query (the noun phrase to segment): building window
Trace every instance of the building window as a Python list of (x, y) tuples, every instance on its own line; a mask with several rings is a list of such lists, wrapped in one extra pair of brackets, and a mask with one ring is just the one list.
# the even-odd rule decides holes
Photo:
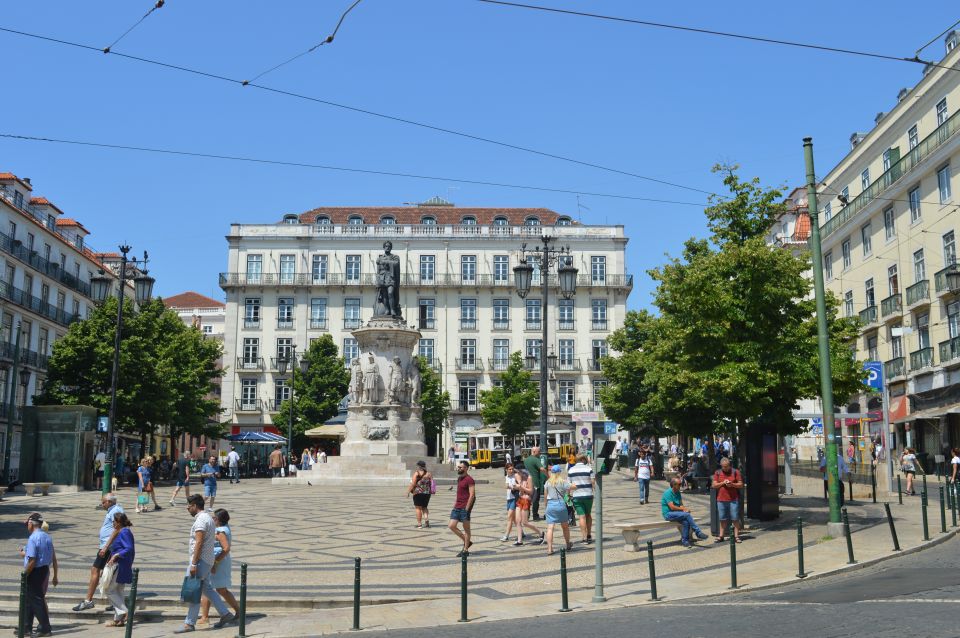
[(509, 255), (493, 255), (493, 265), (494, 283), (505, 283), (509, 282), (509, 275), (510, 271), (509, 266)]
[(826, 280), (831, 280), (833, 278), (832, 251), (829, 251), (824, 254), (823, 259), (823, 267)]
[(593, 299), (591, 302), (591, 314), (592, 324), (591, 328), (594, 330), (607, 330), (607, 299)]
[(425, 216), (421, 218), (420, 223), (424, 225), (436, 225), (437, 221), (435, 217), (431, 216)]
[(558, 364), (560, 370), (570, 370), (574, 369), (574, 362), (576, 357), (575, 350), (575, 341), (572, 339), (560, 339), (558, 342)]
[(476, 339), (460, 339), (460, 364), (459, 369), (464, 370), (476, 370)]
[(844, 299), (844, 315), (847, 317), (852, 317), (854, 312), (853, 290), (850, 290), (845, 292)]
[(460, 300), (460, 328), (463, 330), (476, 330), (476, 322), (477, 300), (474, 298), (465, 298)]
[(898, 266), (895, 264), (888, 267), (887, 271), (888, 279), (888, 294), (891, 296), (899, 294)]
[(913, 253), (914, 275), (914, 282), (916, 283), (925, 280), (925, 262), (923, 249), (919, 249)]
[(559, 216), (556, 222), (556, 226), (572, 226), (572, 219), (567, 216)]
[(908, 144), (910, 149), (915, 148), (919, 143), (918, 127), (915, 123), (908, 131)]
[(830, 202), (827, 202), (824, 206), (823, 210), (824, 220), (825, 222), (830, 220), (832, 216), (832, 206)]
[(852, 261), (851, 256), (851, 243), (849, 237), (842, 242), (841, 246), (843, 266), (844, 270), (848, 269), (851, 265)]
[(498, 216), (493, 218), (493, 225), (499, 227), (508, 226), (509, 223), (507, 218), (503, 216)]
[(956, 248), (954, 231), (952, 230), (943, 235), (942, 239), (943, 245), (943, 250), (944, 264), (948, 266), (956, 264)]
[(870, 185), (870, 175), (869, 168), (867, 168), (862, 171), (861, 176), (861, 187), (863, 191), (867, 190)]
[(422, 329), (435, 329), (435, 311), (436, 303), (434, 298), (422, 298), (418, 300), (419, 314), (419, 327)]
[(909, 206), (911, 214), (911, 223), (917, 222), (921, 217), (921, 208), (920, 191), (919, 186), (909, 191), (908, 196)]
[(362, 255), (347, 255), (345, 260), (346, 272), (346, 280), (349, 282), (359, 282), (361, 274), (361, 263)]
[(284, 254), (280, 256), (280, 280), (282, 284), (290, 284), (294, 283), (294, 278), (296, 267), (296, 256), (292, 254)]
[(607, 386), (607, 381), (603, 380), (595, 380), (593, 383), (593, 410), (602, 410), (601, 392)]
[(242, 361), (243, 368), (254, 368), (258, 367), (259, 361), (259, 338), (244, 338), (243, 342)]
[(882, 161), (883, 173), (890, 169), (891, 164), (891, 160), (892, 150), (888, 149), (883, 152), (882, 157)]
[(861, 228), (862, 253), (864, 257), (869, 256), (872, 251), (872, 234), (871, 225), (867, 224)]
[(593, 283), (602, 283), (605, 281), (606, 265), (606, 256), (591, 256), (591, 277)]
[(433, 365), (435, 353), (434, 346), (434, 339), (420, 339), (418, 343), (418, 356), (427, 360), (428, 364)]
[(867, 358), (871, 361), (875, 361), (879, 359), (878, 348), (878, 338), (875, 334), (866, 338), (866, 342)]
[(560, 380), (558, 383), (558, 407), (561, 412), (570, 412), (574, 411), (575, 401), (575, 381), (571, 380)]
[(261, 303), (260, 298), (246, 298), (245, 301), (244, 328), (260, 328), (261, 315), (260, 313)]
[(509, 298), (493, 299), (493, 330), (504, 330), (509, 329), (509, 314), (510, 302)]
[(73, 316), (77, 318), (79, 318), (80, 314), (80, 304), (79, 300), (74, 299), (73, 304)]
[(396, 220), (394, 216), (387, 215), (380, 218), (380, 225), (396, 225)]
[(343, 338), (343, 351), (344, 363), (346, 367), (349, 367), (353, 361), (359, 357), (359, 347), (356, 339), (351, 337)]
[(252, 378), (243, 378), (241, 381), (241, 410), (257, 410), (257, 380)]
[(477, 384), (476, 380), (461, 380), (459, 383), (459, 406), (460, 410), (465, 411), (474, 412), (478, 410), (477, 397)]
[[(960, 302), (955, 301), (947, 305), (947, 315), (948, 335), (952, 340), (960, 336)], [(960, 354), (954, 347), (952, 351), (953, 356)]]
[(946, 165), (937, 171), (937, 177), (940, 202), (942, 204), (949, 202), (951, 198), (951, 185), (950, 181), (951, 177), (950, 172), (950, 166)]
[(310, 329), (327, 329), (327, 298), (311, 298), (310, 319)]
[(312, 275), (313, 283), (316, 284), (324, 283), (327, 281), (328, 265), (328, 255), (322, 254), (324, 255), (312, 255)]
[(354, 226), (363, 225), (364, 223), (363, 217), (358, 215), (351, 215), (348, 219), (348, 225)]
[(476, 255), (461, 255), (461, 272), (462, 282), (476, 282), (476, 273), (477, 259)]
[(528, 216), (524, 221), (524, 225), (529, 226), (540, 226), (541, 224), (539, 217), (533, 216)]
[(49, 329), (42, 327), (39, 329), (38, 344), (38, 350), (39, 354), (43, 355), (47, 355), (47, 353), (49, 342)]
[(284, 329), (289, 329), (293, 328), (294, 320), (294, 298), (278, 298), (278, 317), (277, 328)]
[(419, 271), (421, 284), (422, 283), (435, 281), (435, 255), (420, 255), (420, 267)]
[(938, 126), (942, 125), (948, 119), (947, 102), (946, 97), (939, 101), (936, 105), (936, 109), (937, 123)]
[(525, 344), (525, 357), (533, 357), (536, 366), (539, 366), (542, 349), (542, 340), (538, 338), (539, 339), (526, 339)]
[(872, 307), (876, 305), (874, 285), (874, 281), (873, 278), (868, 278), (865, 283), (865, 289), (866, 307), (868, 308)]
[(288, 214), (283, 216), (283, 224), (299, 224), (299, 219), (296, 214)]
[(571, 330), (575, 329), (574, 314), (574, 299), (560, 299), (558, 304), (559, 330)]
[(527, 330), (540, 330), (542, 314), (541, 301), (540, 299), (525, 299), (525, 321)]
[(315, 218), (315, 225), (327, 226), (332, 225), (331, 220), (328, 216), (324, 215), (320, 215)]
[(509, 365), (510, 356), (509, 343), (509, 339), (495, 339), (493, 342), (493, 360), (491, 368), (493, 370), (505, 370)]
[(902, 332), (902, 324), (893, 324), (890, 329), (889, 341), (891, 348), (891, 352), (892, 358), (899, 358), (903, 357)]
[(247, 260), (246, 277), (247, 283), (260, 283), (262, 272), (262, 255), (258, 254), (247, 254)]
[(289, 361), (292, 349), (293, 349), (293, 339), (288, 337), (277, 338), (277, 361)]
[(360, 298), (344, 298), (344, 328), (348, 329), (359, 328), (361, 323), (360, 314)]
[(929, 317), (929, 313), (924, 313), (916, 317), (918, 344), (918, 349), (930, 348)]
[(891, 206), (890, 208), (885, 209), (883, 213), (885, 237), (888, 240), (892, 239), (896, 234), (894, 210)]
[(476, 217), (472, 216), (465, 216), (461, 218), (460, 223), (462, 225), (474, 226), (477, 225), (477, 221)]
[(598, 371), (601, 370), (601, 360), (607, 356), (607, 344), (606, 340), (599, 339), (595, 339), (592, 342), (591, 356), (592, 354), (590, 369)]
[(279, 410), (282, 403), (290, 399), (290, 391), (291, 389), (287, 379), (277, 379), (275, 382), (275, 390), (274, 409)]

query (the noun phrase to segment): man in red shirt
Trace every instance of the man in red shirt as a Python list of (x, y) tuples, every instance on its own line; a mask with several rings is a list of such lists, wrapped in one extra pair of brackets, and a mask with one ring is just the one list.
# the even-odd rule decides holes
[[(469, 555), (469, 548), (472, 544), (470, 537), (470, 515), (476, 499), (474, 479), (468, 475), (469, 463), (465, 460), (461, 460), (457, 466), (458, 480), (456, 498), (453, 509), (451, 513), (448, 528), (463, 541), (463, 549), (456, 555), (460, 557)], [(458, 528), (458, 523), (462, 523), (463, 533)]]
[(733, 522), (735, 539), (736, 543), (740, 543), (739, 500), (739, 494), (744, 485), (741, 475), (738, 470), (732, 468), (729, 458), (723, 457), (720, 462), (720, 468), (715, 472), (712, 483), (712, 487), (717, 490), (717, 499), (718, 515), (720, 523), (720, 534), (716, 542), (723, 541), (730, 521)]

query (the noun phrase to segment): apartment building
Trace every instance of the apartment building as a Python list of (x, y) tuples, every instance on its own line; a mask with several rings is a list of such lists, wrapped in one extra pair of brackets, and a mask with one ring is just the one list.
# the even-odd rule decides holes
[[(318, 336), (329, 332), (348, 362), (360, 353), (351, 332), (371, 317), (375, 293), (375, 261), (387, 239), (402, 262), (401, 304), (406, 321), (422, 331), (418, 351), (440, 375), (453, 401), (446, 445), (465, 441), (468, 432), (480, 426), (479, 392), (496, 384), (513, 351), (530, 355), (537, 371), (541, 355), (551, 363), (548, 403), (551, 424), (569, 425), (575, 412), (601, 410), (598, 391), (605, 384), (598, 361), (608, 354), (608, 333), (622, 325), (633, 277), (626, 273), (625, 248), (627, 241), (622, 226), (582, 224), (552, 210), (512, 208), (459, 208), (438, 198), (419, 205), (389, 208), (328, 207), (285, 216), (278, 224), (232, 224), (228, 238), (228, 271), (220, 274), (220, 285), (226, 293), (225, 352), (229, 370), (223, 381), (222, 404), (235, 432), (244, 429), (272, 429), (272, 418), (281, 402), (289, 396), (289, 379), (277, 372), (277, 361), (293, 348), (299, 352)], [(558, 245), (569, 247), (579, 274), (575, 298), (561, 301), (551, 274), (547, 345), (542, 343), (543, 310), (539, 290), (539, 268), (535, 263), (534, 288), (524, 300), (516, 295), (512, 268), (518, 264), (522, 245), (535, 246), (544, 234), (554, 237)]]
[[(106, 264), (110, 255), (95, 252), (87, 244), (88, 231), (80, 222), (66, 217), (60, 209), (47, 198), (34, 196), (30, 179), (18, 177), (11, 173), (0, 173), (0, 292), (0, 425), (3, 429), (0, 446), (8, 473), (3, 479), (3, 484), (16, 480), (20, 466), (22, 411), (25, 406), (32, 405), (32, 397), (42, 390), (53, 342), (64, 335), (72, 321), (86, 316), (92, 305), (90, 278), (102, 270), (109, 274), (115, 272)], [(20, 351), (15, 352), (17, 327), (20, 331)], [(20, 365), (14, 368), (15, 354)]]
[[(929, 463), (948, 446), (960, 444), (960, 336), (960, 269), (957, 264), (957, 236), (960, 231), (960, 135), (960, 50), (956, 31), (945, 39), (946, 53), (938, 65), (925, 68), (917, 86), (900, 90), (889, 111), (878, 113), (872, 131), (851, 135), (851, 149), (845, 158), (828, 172), (818, 186), (823, 253), (823, 269), (827, 288), (840, 298), (842, 315), (860, 317), (862, 328), (856, 347), (858, 359), (883, 361), (891, 400), (886, 409), (895, 428), (894, 446), (915, 446), (922, 455), (929, 454)], [(866, 412), (883, 409), (879, 395), (857, 396), (847, 408), (848, 412)], [(864, 424), (848, 423), (851, 435), (877, 435), (883, 427), (876, 421)]]

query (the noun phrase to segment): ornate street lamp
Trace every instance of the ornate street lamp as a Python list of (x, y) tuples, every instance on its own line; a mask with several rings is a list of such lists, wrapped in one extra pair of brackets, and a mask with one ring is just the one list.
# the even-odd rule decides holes
[(528, 264), (524, 256), (518, 266), (514, 267), (515, 278), (517, 294), (522, 298), (526, 297), (530, 290), (532, 279), (533, 269), (532, 265)]

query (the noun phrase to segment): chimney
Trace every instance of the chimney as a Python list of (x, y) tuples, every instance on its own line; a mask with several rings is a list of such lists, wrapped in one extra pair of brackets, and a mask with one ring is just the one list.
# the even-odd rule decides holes
[(904, 98), (909, 94), (910, 90), (909, 88), (904, 87), (899, 91), (897, 95), (897, 99), (898, 103), (903, 101)]
[(865, 137), (865, 133), (855, 132), (850, 136), (851, 149), (855, 148)]
[(24, 177), (22, 181), (31, 186), (32, 186), (31, 179), (28, 177)]
[(885, 115), (885, 113), (881, 111), (875, 116), (875, 124), (877, 125), (881, 122)]

